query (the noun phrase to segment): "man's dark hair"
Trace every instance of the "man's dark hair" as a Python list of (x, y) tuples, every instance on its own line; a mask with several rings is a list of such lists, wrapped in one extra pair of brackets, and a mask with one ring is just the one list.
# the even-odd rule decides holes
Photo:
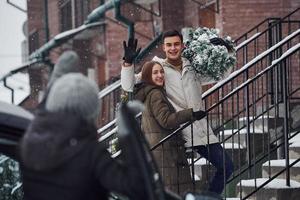
[(162, 36), (162, 43), (163, 43), (165, 38), (168, 37), (178, 36), (181, 40), (182, 43), (183, 41), (183, 37), (181, 33), (176, 30), (171, 30), (164, 32)]

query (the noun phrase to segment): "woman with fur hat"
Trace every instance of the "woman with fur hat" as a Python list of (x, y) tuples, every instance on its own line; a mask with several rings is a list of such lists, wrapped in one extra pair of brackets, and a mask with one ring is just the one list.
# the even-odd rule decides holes
[(83, 200), (108, 199), (108, 192), (113, 191), (129, 196), (132, 199), (144, 199), (143, 180), (134, 161), (134, 156), (130, 155), (124, 155), (124, 161), (122, 164), (115, 161), (107, 151), (104, 145), (98, 142), (97, 135), (96, 123), (99, 111), (98, 88), (96, 84), (79, 73), (70, 73), (57, 79), (53, 84), (45, 100), (45, 108), (38, 112), (23, 138), (20, 145), (21, 163), (21, 167), (23, 179), (24, 199), (33, 200)]
[[(164, 86), (165, 81), (164, 76), (164, 70), (160, 64), (154, 61), (150, 61), (145, 63), (142, 68), (141, 77), (142, 83), (136, 85), (135, 92), (135, 98), (143, 102), (145, 106), (145, 109), (142, 114), (142, 129), (151, 147), (156, 144), (171, 133), (183, 123), (194, 120), (202, 119), (206, 113), (202, 111), (195, 112), (191, 109), (188, 109), (177, 112), (175, 110), (167, 98)], [(192, 191), (192, 184), (191, 176), (184, 148), (184, 141), (181, 134), (177, 134), (172, 138), (167, 141), (152, 152), (156, 161), (166, 188), (170, 189), (172, 191), (183, 195), (185, 192)]]

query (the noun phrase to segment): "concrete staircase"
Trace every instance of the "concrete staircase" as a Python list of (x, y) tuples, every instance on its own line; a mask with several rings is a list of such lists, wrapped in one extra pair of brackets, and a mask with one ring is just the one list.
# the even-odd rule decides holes
[[(286, 186), (286, 173), (284, 172), (277, 177), (258, 191), (246, 199), (261, 200), (271, 199), (282, 200), (300, 200), (300, 161), (290, 168), (290, 187)], [(240, 196), (245, 197), (253, 191), (258, 187), (265, 183), (269, 178), (273, 176), (277, 173), (285, 169), (285, 159), (271, 159), (273, 160), (268, 160), (262, 164), (262, 178), (242, 180), (236, 185), (237, 196), (240, 197)], [(289, 152), (290, 164), (300, 158), (300, 134), (298, 134), (290, 140)], [(296, 133), (291, 133), (292, 135)]]
[[(278, 159), (277, 152), (276, 151), (271, 154), (267, 158), (256, 164), (256, 168), (255, 177), (261, 177), (255, 179), (247, 178), (247, 175), (243, 175), (240, 181), (234, 181), (227, 185), (226, 196), (232, 197), (226, 199), (239, 199), (244, 197), (249, 194), (275, 174), (283, 169), (284, 169), (285, 159)], [(281, 118), (277, 119), (271, 117), (268, 121), (266, 117), (259, 117), (250, 123), (250, 144), (252, 148), (251, 159), (253, 159), (271, 149), (276, 144), (269, 144), (282, 134), (283, 127)], [(262, 200), (271, 199), (286, 200), (290, 199), (295, 200), (300, 200), (300, 162), (293, 166), (290, 170), (291, 185), (289, 188), (285, 184), (285, 173), (282, 174), (261, 189), (249, 198), (246, 199)], [(247, 165), (248, 155), (247, 148), (247, 129), (244, 128), (239, 130), (237, 129), (224, 130), (219, 133), (220, 139), (224, 138), (227, 139), (225, 144), (222, 144), (227, 154), (229, 154), (234, 163), (235, 170)], [(195, 171), (196, 189), (200, 187), (200, 191), (206, 189), (210, 178), (212, 177), (215, 171), (214, 167), (205, 159), (201, 158), (200, 160), (196, 161), (194, 169)], [(295, 160), (300, 158), (300, 133), (288, 141), (290, 142), (289, 151), (290, 163), (293, 163)], [(245, 121), (245, 118), (241, 118), (239, 123), (241, 127)]]
[[(291, 187), (287, 187), (285, 183), (285, 179), (279, 179), (277, 178), (272, 181), (259, 190), (247, 199), (252, 200), (265, 200), (269, 199), (278, 200), (299, 200), (300, 198), (300, 183), (296, 181), (292, 180), (291, 179), (290, 186)], [(242, 197), (244, 197), (252, 192), (255, 188), (260, 186), (268, 180), (268, 178), (259, 178), (257, 179), (243, 180), (239, 183), (237, 185), (237, 191), (242, 191)], [(238, 192), (237, 196), (240, 196), (240, 193)]]

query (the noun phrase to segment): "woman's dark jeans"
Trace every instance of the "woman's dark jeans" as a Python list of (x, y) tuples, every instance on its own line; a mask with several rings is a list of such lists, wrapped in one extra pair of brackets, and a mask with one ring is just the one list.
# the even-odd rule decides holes
[[(221, 194), (224, 188), (224, 179), (226, 184), (226, 182), (233, 172), (234, 168), (233, 163), (231, 159), (227, 154), (228, 153), (224, 152), (225, 160), (225, 166), (223, 163), (223, 152), (224, 150), (222, 146), (218, 143), (214, 143), (214, 144), (196, 146), (194, 147), (197, 152), (203, 157), (207, 159), (216, 169), (217, 170), (213, 178), (210, 182), (209, 186), (208, 191), (213, 192), (219, 194)], [(225, 167), (225, 180), (224, 177), (224, 168), (222, 167)]]

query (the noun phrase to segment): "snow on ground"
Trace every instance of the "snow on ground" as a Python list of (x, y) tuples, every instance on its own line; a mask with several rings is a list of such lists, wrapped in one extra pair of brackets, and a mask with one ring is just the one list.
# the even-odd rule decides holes
[[(290, 180), (290, 186), (286, 186), (286, 180), (284, 179), (275, 179), (273, 180), (265, 186), (263, 187), (272, 189), (270, 188), (276, 189), (280, 188), (281, 189), (296, 188), (300, 188), (300, 183), (296, 181), (292, 180)], [(242, 186), (250, 187), (254, 187), (255, 185), (255, 179), (250, 179), (252, 180), (242, 180), (241, 183)], [(260, 178), (256, 179), (256, 186), (258, 187), (260, 186), (268, 180), (270, 180), (267, 178)], [(239, 185), (240, 185), (240, 183), (236, 184)]]

